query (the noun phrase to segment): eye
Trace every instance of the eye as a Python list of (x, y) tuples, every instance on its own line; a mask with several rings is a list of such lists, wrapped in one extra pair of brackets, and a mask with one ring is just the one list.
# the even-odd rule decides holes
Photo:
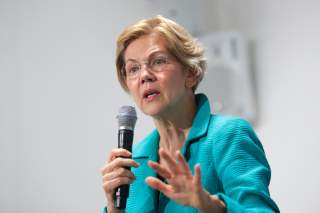
[(167, 58), (163, 56), (158, 56), (160, 57), (155, 57), (157, 58), (153, 59), (151, 65), (154, 66), (158, 66), (161, 65), (159, 66), (166, 64), (167, 64)]
[(125, 69), (127, 74), (130, 75), (137, 73), (139, 71), (140, 67), (138, 64), (129, 64)]

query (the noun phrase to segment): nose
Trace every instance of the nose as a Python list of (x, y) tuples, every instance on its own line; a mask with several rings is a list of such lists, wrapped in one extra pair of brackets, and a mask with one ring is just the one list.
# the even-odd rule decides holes
[(149, 82), (154, 82), (156, 80), (156, 76), (154, 74), (148, 67), (149, 66), (144, 65), (146, 66), (141, 66), (140, 75), (140, 82), (143, 84)]

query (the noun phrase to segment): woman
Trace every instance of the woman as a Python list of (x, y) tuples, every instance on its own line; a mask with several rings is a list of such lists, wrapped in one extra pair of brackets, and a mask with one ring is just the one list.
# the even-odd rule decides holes
[[(262, 146), (251, 127), (247, 122), (239, 118), (211, 114), (208, 99), (204, 94), (195, 94), (196, 89), (204, 74), (206, 63), (203, 49), (191, 35), (183, 28), (174, 22), (161, 16), (157, 16), (150, 19), (140, 21), (124, 30), (120, 35), (117, 42), (116, 62), (118, 78), (123, 89), (131, 95), (139, 108), (153, 119), (156, 129), (142, 141), (134, 146), (132, 154), (128, 151), (121, 149), (113, 149), (106, 164), (102, 169), (103, 185), (107, 200), (107, 206), (105, 212), (119, 212), (113, 205), (114, 200), (113, 196), (115, 188), (124, 184), (130, 184), (130, 193), (127, 203), (126, 212), (243, 212), (279, 212), (278, 208), (269, 195), (268, 187), (270, 179), (270, 168), (266, 159)], [(132, 167), (131, 171), (124, 169), (124, 167)]]

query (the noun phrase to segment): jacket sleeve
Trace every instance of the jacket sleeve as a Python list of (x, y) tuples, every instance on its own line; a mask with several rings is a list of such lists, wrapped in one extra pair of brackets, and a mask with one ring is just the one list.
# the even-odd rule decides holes
[(103, 212), (103, 213), (107, 213), (107, 207), (104, 207)]
[(270, 197), (268, 187), (270, 182), (271, 172), (262, 146), (249, 123), (241, 119), (236, 119), (234, 120), (230, 120), (224, 124), (222, 130), (223, 134), (219, 134), (219, 135), (214, 146), (214, 161), (218, 176), (223, 188), (222, 193), (218, 193), (217, 196), (226, 203), (227, 212), (260, 212), (258, 213), (280, 212), (274, 201)]

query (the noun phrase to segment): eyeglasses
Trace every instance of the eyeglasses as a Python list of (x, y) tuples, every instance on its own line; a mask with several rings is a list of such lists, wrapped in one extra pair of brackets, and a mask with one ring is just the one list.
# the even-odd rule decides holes
[(170, 63), (169, 60), (169, 56), (166, 55), (166, 54), (160, 53), (162, 54), (157, 54), (151, 57), (141, 65), (138, 61), (133, 60), (129, 60), (124, 66), (124, 73), (128, 79), (133, 80), (138, 78), (141, 74), (142, 66), (145, 65), (147, 69), (155, 73), (162, 72), (166, 66)]

